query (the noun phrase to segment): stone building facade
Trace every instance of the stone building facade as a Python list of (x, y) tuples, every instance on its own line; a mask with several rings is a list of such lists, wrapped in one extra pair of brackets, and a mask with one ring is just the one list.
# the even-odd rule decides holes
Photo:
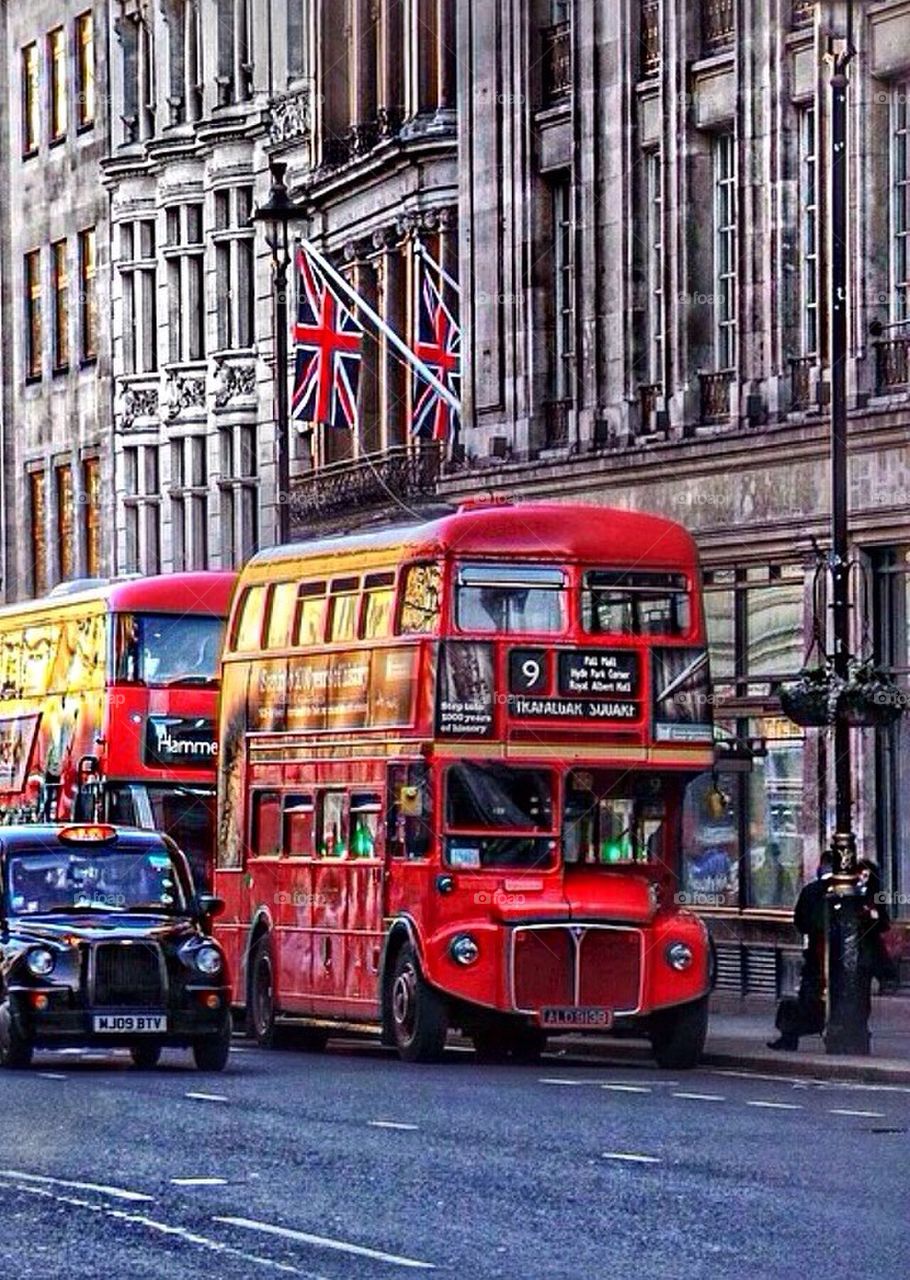
[[(815, 545), (827, 539), (829, 504), (825, 287), (829, 48), (846, 8), (785, 0), (523, 0), (492, 0), (459, 8), (459, 126), (466, 353), (464, 454), (440, 486), (449, 496), (481, 491), (634, 507), (677, 517), (697, 535), (703, 554), (717, 722), (758, 749), (750, 771), (720, 775), (727, 808), (718, 817), (694, 788), (686, 818), (686, 886), (712, 919), (724, 985), (768, 991), (790, 980), (795, 954), (788, 909), (832, 830), (831, 769), (823, 733), (797, 730), (780, 712), (779, 683), (800, 668), (826, 618), (816, 573)], [(897, 1), (856, 5), (850, 94), (850, 522), (854, 547), (855, 646), (886, 664), (905, 685), (910, 667), (908, 640), (910, 348), (907, 275), (910, 9)], [(890, 731), (857, 731), (857, 819), (862, 850), (882, 862), (895, 916), (906, 918), (910, 886), (910, 723)]]
[(58, 581), (107, 573), (113, 566), (110, 454), (109, 450), (111, 350), (103, 300), (109, 295), (108, 201), (100, 183), (100, 164), (109, 147), (105, 3), (43, 0), (25, 4), (5, 0), (0, 9), (0, 351), (2, 355), (2, 593), (8, 599), (42, 593)]

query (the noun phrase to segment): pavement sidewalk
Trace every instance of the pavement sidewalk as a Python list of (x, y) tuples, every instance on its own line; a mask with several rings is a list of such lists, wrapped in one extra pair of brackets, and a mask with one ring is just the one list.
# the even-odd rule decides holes
[[(764, 1072), (769, 1074), (910, 1085), (910, 996), (873, 997), (871, 1054), (867, 1056), (827, 1055), (821, 1036), (804, 1037), (799, 1052), (780, 1052), (767, 1049), (767, 1041), (775, 1038), (774, 1021), (776, 1002), (761, 998), (739, 998), (716, 992), (712, 998), (708, 1039), (703, 1062), (708, 1066)], [(650, 1047), (641, 1041), (596, 1037), (566, 1037), (553, 1041), (551, 1047), (574, 1057), (600, 1057), (625, 1061), (649, 1059)]]

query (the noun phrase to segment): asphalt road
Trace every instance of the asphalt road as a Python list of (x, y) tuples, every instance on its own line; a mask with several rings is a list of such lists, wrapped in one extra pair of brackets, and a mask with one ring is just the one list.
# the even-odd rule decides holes
[(166, 1053), (158, 1071), (137, 1072), (121, 1054), (39, 1053), (32, 1071), (3, 1073), (0, 1130), (0, 1274), (22, 1280), (76, 1280), (80, 1277), (230, 1280), (293, 1276), (331, 1280), (382, 1280), (420, 1274), (477, 1278), (607, 1278), (699, 1280), (874, 1276), (905, 1280), (910, 1273), (910, 1087), (843, 1085), (709, 1071), (671, 1075), (644, 1064), (629, 1067), (549, 1057), (538, 1067), (483, 1067), (457, 1048), (440, 1067), (408, 1067), (377, 1047), (349, 1042), (318, 1056), (292, 1051), (265, 1053), (239, 1041), (224, 1075), (197, 1074), (184, 1053)]

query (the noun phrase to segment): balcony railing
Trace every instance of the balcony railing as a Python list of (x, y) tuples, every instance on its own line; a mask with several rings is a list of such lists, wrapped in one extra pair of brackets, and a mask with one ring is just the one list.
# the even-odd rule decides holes
[(791, 410), (795, 412), (806, 412), (812, 407), (812, 372), (818, 362), (815, 356), (810, 355), (791, 359)]
[(661, 0), (642, 0), (641, 21), (641, 78), (648, 78), (659, 74), (661, 57), (660, 34), (660, 14)]
[(702, 0), (702, 36), (703, 52), (708, 55), (720, 52), (733, 45), (735, 30), (735, 0)]
[(377, 508), (396, 506), (396, 502), (434, 496), (440, 471), (441, 451), (439, 443), (428, 442), (415, 446), (396, 446), (383, 452), (330, 464), (318, 470), (294, 477), (291, 483), (291, 520), (301, 527), (317, 520), (349, 515), (354, 519), (359, 512), (375, 513)]
[(887, 394), (892, 391), (906, 389), (910, 383), (910, 337), (900, 337), (877, 342), (875, 346), (876, 360), (876, 387), (878, 394)]
[(559, 448), (569, 445), (569, 422), (572, 400), (557, 400), (544, 405), (545, 448)]
[(803, 27), (813, 24), (816, 6), (816, 0), (793, 0), (791, 12), (791, 24), (793, 28)]
[(734, 375), (732, 370), (720, 371), (700, 374), (701, 408), (700, 416), (702, 424), (707, 425), (726, 422), (731, 418), (731, 389)]
[(547, 104), (553, 104), (567, 98), (571, 91), (571, 57), (570, 24), (566, 22), (544, 30), (543, 34), (544, 46), (544, 91)]

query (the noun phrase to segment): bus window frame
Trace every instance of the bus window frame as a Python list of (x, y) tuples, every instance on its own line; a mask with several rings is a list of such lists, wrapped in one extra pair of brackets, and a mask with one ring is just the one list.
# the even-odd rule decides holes
[[(328, 582), (325, 578), (300, 581), (298, 586), (291, 640), (291, 647), (295, 649), (308, 649), (326, 644), (327, 620)], [(316, 600), (321, 602), (319, 621), (318, 638), (304, 641), (301, 637), (301, 624), (305, 600)]]
[[(391, 639), (395, 634), (396, 610), (398, 591), (398, 574), (393, 570), (369, 572), (363, 575), (361, 585), (361, 596), (356, 629), (356, 640), (368, 643)], [(391, 593), (390, 607), (387, 616), (387, 627), (383, 633), (369, 634), (367, 627), (367, 620), (370, 598), (386, 591)], [(381, 579), (389, 579), (380, 584), (370, 580)]]
[[(264, 619), (260, 638), (262, 642), (262, 649), (269, 651), (280, 651), (288, 649), (291, 645), (296, 627), (299, 596), (299, 585), (292, 579), (285, 579), (280, 581), (269, 584), (264, 611)], [(272, 622), (275, 612), (275, 599), (281, 587), (289, 587), (293, 589), (293, 599), (288, 620), (287, 633), (282, 643), (274, 643), (271, 636)]]

